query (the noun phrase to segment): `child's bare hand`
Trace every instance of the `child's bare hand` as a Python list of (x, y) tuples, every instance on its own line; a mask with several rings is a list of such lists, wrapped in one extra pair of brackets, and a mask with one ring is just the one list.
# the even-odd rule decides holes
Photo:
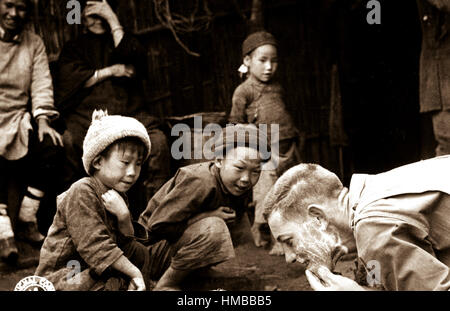
[(132, 278), (130, 282), (128, 287), (128, 291), (145, 291), (146, 289), (145, 283), (142, 277), (134, 277), (136, 278)]
[(127, 206), (124, 200), (117, 191), (116, 191), (112, 189), (103, 194), (102, 196), (102, 200), (104, 204), (106, 209), (114, 215), (119, 218), (122, 218), (130, 214)]
[(212, 212), (212, 216), (216, 216), (221, 218), (226, 222), (233, 222), (236, 216), (235, 212), (232, 208), (223, 206), (222, 206)]

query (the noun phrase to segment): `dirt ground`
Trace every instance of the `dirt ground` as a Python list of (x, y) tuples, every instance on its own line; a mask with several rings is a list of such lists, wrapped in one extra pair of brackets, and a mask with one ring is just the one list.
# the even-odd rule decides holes
[[(194, 274), (183, 283), (183, 290), (207, 290), (222, 289), (230, 291), (251, 290), (310, 290), (309, 286), (305, 278), (303, 265), (295, 264), (288, 266), (284, 260), (284, 257), (268, 255), (268, 250), (256, 248), (251, 242), (236, 248), (236, 258), (225, 263), (218, 265), (209, 271), (198, 274)], [(10, 266), (4, 263), (0, 263), (0, 290), (5, 291), (13, 290), (17, 282), (21, 279), (34, 273), (38, 260), (38, 250), (29, 246), (24, 246), (22, 243), (21, 250), (26, 252), (27, 256), (21, 257), (17, 267)]]
[[(230, 291), (242, 291), (246, 290), (253, 291), (307, 291), (311, 290), (304, 273), (304, 266), (298, 263), (291, 264), (287, 264), (282, 256), (271, 256), (267, 249), (258, 248), (252, 243), (247, 243), (236, 248), (236, 258), (225, 263), (218, 265), (209, 271), (201, 274), (197, 273), (188, 278), (183, 285), (183, 290), (189, 291), (198, 290), (215, 290), (220, 289)], [(16, 266), (11, 266), (4, 263), (0, 262), (0, 291), (9, 291), (13, 290), (16, 284), (23, 278), (33, 274), (38, 262), (39, 249), (30, 246), (25, 244), (20, 244), (19, 247), (22, 255), (19, 260)], [(343, 275), (351, 274), (352, 262), (349, 261), (345, 262), (341, 262), (338, 269)]]
[[(287, 264), (283, 256), (271, 256), (268, 249), (258, 248), (255, 246), (251, 238), (247, 236), (245, 244), (236, 247), (236, 258), (225, 263), (216, 266), (209, 273), (193, 274), (183, 285), (183, 290), (206, 290), (223, 289), (229, 291), (242, 291), (246, 290), (263, 291), (265, 290), (270, 291), (274, 290), (283, 291), (296, 291), (311, 290), (304, 274), (304, 266), (298, 263), (292, 264)], [(0, 291), (11, 291), (22, 278), (33, 275), (38, 263), (39, 257), (39, 249), (23, 242), (17, 241), (20, 255), (19, 260), (15, 266), (11, 266), (1, 261), (0, 262)], [(347, 276), (352, 276), (352, 262), (343, 262), (339, 267), (338, 271)], [(17, 192), (13, 186), (9, 192), (11, 202), (19, 202)], [(252, 221), (252, 212), (249, 217)]]
[(39, 249), (28, 244), (19, 241), (15, 241), (19, 250), (19, 259), (15, 265), (8, 265), (7, 263), (0, 261), (0, 291), (10, 291), (14, 290), (15, 285), (23, 278), (28, 276), (33, 275), (38, 263), (39, 257)]

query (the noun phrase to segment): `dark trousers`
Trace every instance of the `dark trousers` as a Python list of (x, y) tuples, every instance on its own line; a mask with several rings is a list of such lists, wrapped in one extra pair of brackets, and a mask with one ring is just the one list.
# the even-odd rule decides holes
[(55, 195), (58, 190), (60, 183), (60, 172), (59, 167), (62, 157), (62, 148), (54, 145), (50, 137), (46, 135), (43, 142), (39, 142), (36, 134), (31, 133), (29, 143), (29, 152), (24, 158), (13, 161), (8, 160), (0, 156), (0, 203), (6, 204), (9, 208), (10, 217), (14, 218), (19, 209), (12, 211), (10, 207), (19, 206), (20, 202), (8, 202), (8, 191), (10, 182), (14, 182), (21, 189), (17, 189), (19, 194), (18, 197), (22, 198), (23, 190), (28, 186), (38, 189), (49, 195)]

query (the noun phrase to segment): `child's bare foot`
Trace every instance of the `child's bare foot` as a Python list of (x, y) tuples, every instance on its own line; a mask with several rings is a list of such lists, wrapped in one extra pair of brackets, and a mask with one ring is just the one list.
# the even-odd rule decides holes
[(169, 267), (164, 273), (153, 289), (152, 291), (181, 291), (181, 289), (179, 285), (191, 271), (189, 270), (179, 270), (173, 269), (170, 265)]
[(281, 244), (279, 242), (275, 242), (275, 243), (269, 253), (269, 255), (279, 256), (283, 256), (284, 255), (284, 251)]

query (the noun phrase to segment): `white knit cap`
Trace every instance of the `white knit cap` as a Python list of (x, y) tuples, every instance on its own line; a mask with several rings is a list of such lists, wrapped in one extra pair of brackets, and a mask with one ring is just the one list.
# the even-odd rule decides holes
[(146, 129), (143, 124), (134, 118), (117, 115), (108, 116), (107, 111), (95, 110), (92, 115), (92, 121), (83, 142), (83, 154), (82, 159), (84, 168), (88, 174), (91, 164), (95, 157), (105, 150), (111, 144), (120, 139), (127, 137), (136, 137), (142, 140), (146, 148), (145, 156), (144, 160), (148, 158), (151, 148), (151, 143)]

